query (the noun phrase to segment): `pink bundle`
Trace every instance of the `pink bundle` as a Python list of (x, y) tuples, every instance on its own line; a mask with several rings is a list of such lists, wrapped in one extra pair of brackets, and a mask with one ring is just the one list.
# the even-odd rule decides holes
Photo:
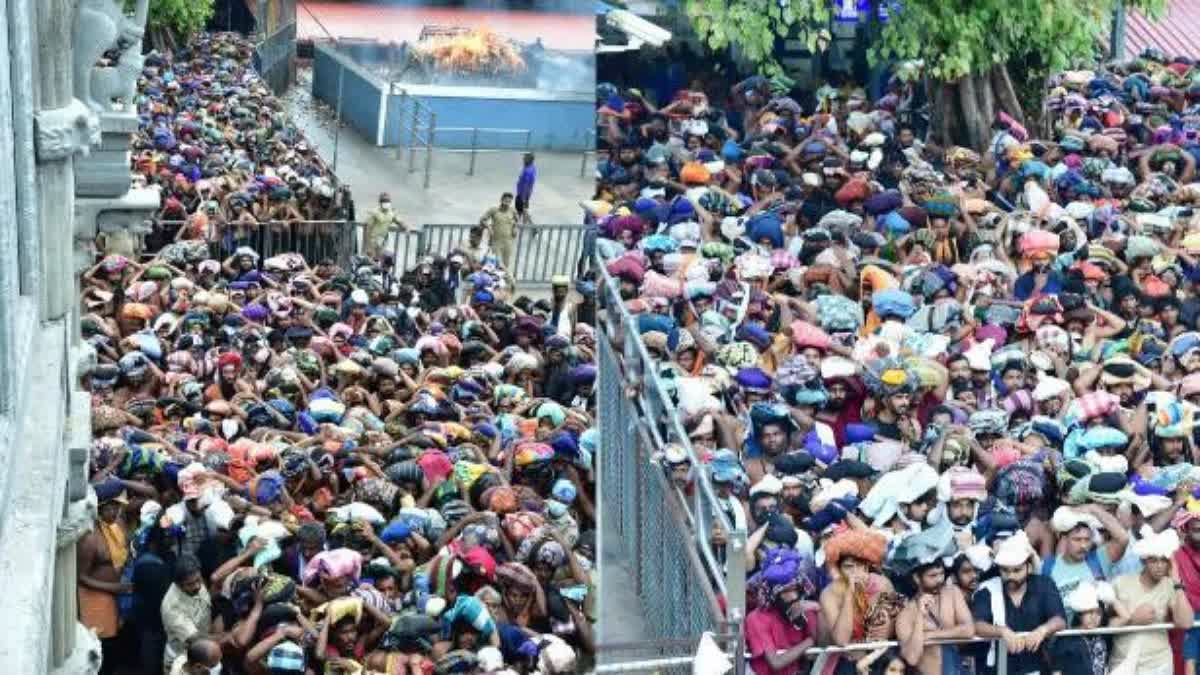
[(1119, 398), (1111, 393), (1099, 391), (1093, 391), (1078, 398), (1076, 402), (1079, 409), (1081, 422), (1109, 415), (1116, 410), (1119, 404)]
[(642, 292), (645, 296), (672, 299), (681, 297), (683, 289), (682, 284), (679, 280), (668, 277), (658, 273), (653, 270), (648, 270), (644, 276), (642, 284)]
[(610, 275), (627, 279), (633, 283), (640, 286), (645, 275), (644, 265), (634, 255), (626, 254), (608, 264), (607, 270)]
[(321, 552), (308, 561), (302, 575), (303, 584), (310, 587), (321, 576), (337, 579), (346, 578), (357, 581), (360, 575), (362, 562), (362, 556), (356, 551), (344, 548)]
[(539, 514), (527, 511), (505, 514), (503, 521), (503, 528), (512, 541), (522, 541), (534, 531), (544, 525), (544, 518)]
[(796, 320), (791, 323), (792, 340), (797, 349), (814, 348), (824, 351), (828, 350), (832, 343), (832, 339), (823, 330), (812, 324), (801, 320)]
[(1060, 245), (1059, 236), (1046, 230), (1034, 229), (1022, 236), (1020, 240), (1020, 250), (1025, 257), (1036, 257), (1040, 254), (1048, 254), (1052, 256), (1056, 254)]

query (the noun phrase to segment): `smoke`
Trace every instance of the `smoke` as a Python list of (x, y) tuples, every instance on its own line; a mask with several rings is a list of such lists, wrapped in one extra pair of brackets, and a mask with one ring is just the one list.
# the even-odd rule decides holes
[(582, 53), (548, 52), (543, 53), (536, 64), (530, 64), (537, 68), (537, 88), (544, 91), (563, 92), (595, 92), (595, 61), (594, 54)]

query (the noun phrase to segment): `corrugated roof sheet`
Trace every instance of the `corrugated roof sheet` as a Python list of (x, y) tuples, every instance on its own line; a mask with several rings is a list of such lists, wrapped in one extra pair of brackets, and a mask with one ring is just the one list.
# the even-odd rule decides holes
[(1200, 0), (1168, 0), (1166, 14), (1156, 21), (1152, 21), (1136, 11), (1128, 11), (1126, 21), (1125, 52), (1126, 57), (1135, 56), (1148, 47), (1156, 47), (1164, 52), (1168, 57), (1181, 56), (1200, 58)]

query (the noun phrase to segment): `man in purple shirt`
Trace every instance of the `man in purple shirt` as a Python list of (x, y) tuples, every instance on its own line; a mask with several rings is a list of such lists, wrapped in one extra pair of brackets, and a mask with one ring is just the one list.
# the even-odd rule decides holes
[(518, 179), (516, 187), (516, 198), (515, 205), (520, 221), (526, 223), (530, 222), (528, 211), (529, 203), (536, 180), (537, 173), (534, 164), (534, 153), (525, 153), (523, 157), (523, 168)]

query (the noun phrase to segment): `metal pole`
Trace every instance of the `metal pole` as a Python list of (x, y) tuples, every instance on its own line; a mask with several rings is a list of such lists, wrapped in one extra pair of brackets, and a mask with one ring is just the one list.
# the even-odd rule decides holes
[(340, 138), (344, 77), (345, 65), (339, 59), (339, 67), (338, 90), (335, 131), (334, 146), (332, 164), (333, 171), (336, 173), (338, 164), (338, 157)]
[(401, 89), (399, 94), (400, 98), (399, 106), (396, 113), (398, 135), (395, 152), (395, 159), (398, 163), (403, 160), (402, 150), (404, 139), (404, 119), (403, 115), (404, 111), (404, 107), (407, 101), (408, 95), (406, 90)]
[(1124, 58), (1125, 36), (1125, 25), (1126, 11), (1124, 1), (1119, 1), (1113, 11), (1113, 16), (1110, 40), (1110, 57), (1114, 60), (1119, 60)]
[(469, 166), (467, 174), (469, 176), (473, 176), (474, 174), (476, 162), (476, 154), (479, 128), (475, 127), (472, 131), (471, 149)]
[[(415, 171), (415, 156), (417, 137), (417, 132), (419, 125), (419, 102), (414, 96), (413, 100), (413, 108), (412, 125), (413, 141), (409, 147), (409, 173)], [(427, 129), (427, 134), (430, 132)]]
[(527, 129), (526, 131), (525, 150), (527, 151), (531, 149), (532, 131), (531, 129)]
[(425, 173), (424, 178), (424, 188), (427, 189), (430, 187), (430, 180), (432, 153), (432, 136), (436, 127), (436, 113), (430, 112), (429, 119), (429, 128), (426, 139)]

